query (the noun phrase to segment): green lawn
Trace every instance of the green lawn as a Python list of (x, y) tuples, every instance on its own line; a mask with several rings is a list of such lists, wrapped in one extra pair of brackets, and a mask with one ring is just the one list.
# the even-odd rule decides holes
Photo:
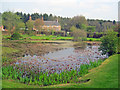
[(98, 38), (87, 38), (87, 41), (100, 41), (102, 39)]
[(21, 36), (24, 38), (32, 39), (45, 40), (70, 40), (74, 38), (72, 37), (68, 37), (56, 36), (52, 35), (46, 36), (47, 35), (35, 36), (23, 35)]
[[(74, 38), (72, 37), (67, 37), (59, 36), (49, 35), (49, 36), (42, 34), (44, 35), (38, 36), (33, 36), (35, 35), (31, 36), (26, 34), (24, 35), (20, 35), (23, 37), (19, 40), (22, 40), (26, 38), (28, 40), (32, 39), (35, 40), (72, 40)], [(100, 38), (87, 38), (87, 41), (100, 41)], [(11, 36), (6, 35), (3, 35), (2, 38), (6, 38), (5, 39)]]
[[(90, 81), (86, 83), (81, 83), (81, 84), (79, 83), (75, 84), (77, 83), (66, 84), (56, 85), (44, 87), (41, 88), (54, 88), (58, 87), (56, 88), (117, 88), (118, 86), (118, 56), (120, 56), (120, 53), (119, 55), (115, 54), (117, 55), (114, 55), (105, 60), (100, 66), (89, 71), (91, 72), (79, 79), (82, 80), (90, 79)], [(11, 80), (2, 80), (2, 87), (5, 88), (40, 88), (38, 85), (28, 85), (24, 84)]]

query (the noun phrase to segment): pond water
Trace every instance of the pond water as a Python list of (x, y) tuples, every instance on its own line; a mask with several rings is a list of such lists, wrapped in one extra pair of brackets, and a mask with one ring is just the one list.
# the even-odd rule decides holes
[(35, 56), (25, 55), (25, 56), (20, 58), (15, 64), (16, 66), (17, 64), (20, 68), (20, 66), (24, 66), (26, 69), (30, 69), (31, 70), (40, 72), (41, 71), (49, 71), (47, 72), (52, 73), (56, 72), (59, 73), (64, 70), (70, 70), (74, 69), (79, 68), (81, 64), (89, 64), (91, 60), (93, 62), (98, 60), (101, 59), (107, 58), (107, 56), (105, 55), (101, 55), (101, 53), (102, 52), (98, 51), (99, 46), (86, 46), (86, 48), (82, 49), (76, 49), (73, 47), (66, 48), (58, 51), (52, 52), (50, 52), (42, 56), (38, 56), (34, 55)]

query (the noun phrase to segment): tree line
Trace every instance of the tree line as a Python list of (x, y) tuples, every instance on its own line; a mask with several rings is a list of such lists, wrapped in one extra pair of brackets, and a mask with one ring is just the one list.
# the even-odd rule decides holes
[(31, 16), (31, 19), (35, 21), (36, 19), (36, 24), (35, 24), (37, 28), (37, 22), (40, 23), (38, 20), (39, 18), (39, 20), (43, 17), (44, 20), (47, 21), (54, 21), (58, 19), (59, 22), (61, 26), (61, 29), (66, 32), (72, 32), (75, 28), (84, 30), (88, 32), (104, 32), (108, 30), (109, 29), (115, 29), (116, 25), (117, 27), (117, 23), (114, 19), (114, 21), (106, 20), (91, 19), (87, 19), (83, 16), (75, 16), (71, 18), (65, 17), (57, 16), (50, 14), (49, 15), (45, 13), (46, 14), (41, 14), (37, 13), (29, 14), (28, 12), (28, 14), (20, 12), (14, 12), (16, 13), (10, 11), (6, 12), (0, 13), (1, 16), (2, 14), (2, 24), (4, 27), (5, 28), (9, 30), (10, 31), (15, 28), (17, 30), (19, 30), (21, 28), (27, 28), (31, 29), (32, 27), (32, 22), (29, 21), (29, 17)]

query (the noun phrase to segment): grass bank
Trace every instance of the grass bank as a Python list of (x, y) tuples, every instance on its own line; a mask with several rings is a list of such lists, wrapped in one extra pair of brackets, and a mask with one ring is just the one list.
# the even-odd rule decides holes
[[(110, 57), (102, 63), (103, 64), (98, 67), (90, 70), (89, 73), (81, 78), (78, 79), (83, 80), (90, 79), (90, 81), (86, 83), (75, 83), (63, 84), (55, 85), (44, 87), (45, 88), (57, 88), (55, 87), (60, 88), (117, 88), (118, 86), (118, 56), (120, 56), (120, 55), (114, 55)], [(38, 85), (28, 85), (17, 82), (13, 80), (3, 80), (2, 83), (2, 87), (5, 88), (40, 88), (40, 86)]]
[(81, 78), (78, 79), (83, 80), (89, 79), (91, 80), (86, 83), (81, 83), (83, 84), (79, 83), (78, 84), (74, 83), (68, 84), (64, 85), (66, 84), (61, 85), (57, 85), (46, 87), (49, 88), (55, 88), (53, 87), (57, 88), (55, 87), (60, 88), (118, 88), (118, 55), (120, 58), (120, 54), (116, 55), (114, 55), (110, 57), (101, 64), (103, 65), (98, 66), (98, 67), (91, 70), (89, 71), (91, 72)]

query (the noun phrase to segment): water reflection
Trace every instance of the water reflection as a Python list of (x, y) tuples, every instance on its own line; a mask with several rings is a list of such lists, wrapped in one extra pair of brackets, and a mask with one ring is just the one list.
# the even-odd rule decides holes
[(85, 49), (87, 45), (86, 44), (85, 42), (79, 42), (77, 43), (72, 46), (76, 49)]

